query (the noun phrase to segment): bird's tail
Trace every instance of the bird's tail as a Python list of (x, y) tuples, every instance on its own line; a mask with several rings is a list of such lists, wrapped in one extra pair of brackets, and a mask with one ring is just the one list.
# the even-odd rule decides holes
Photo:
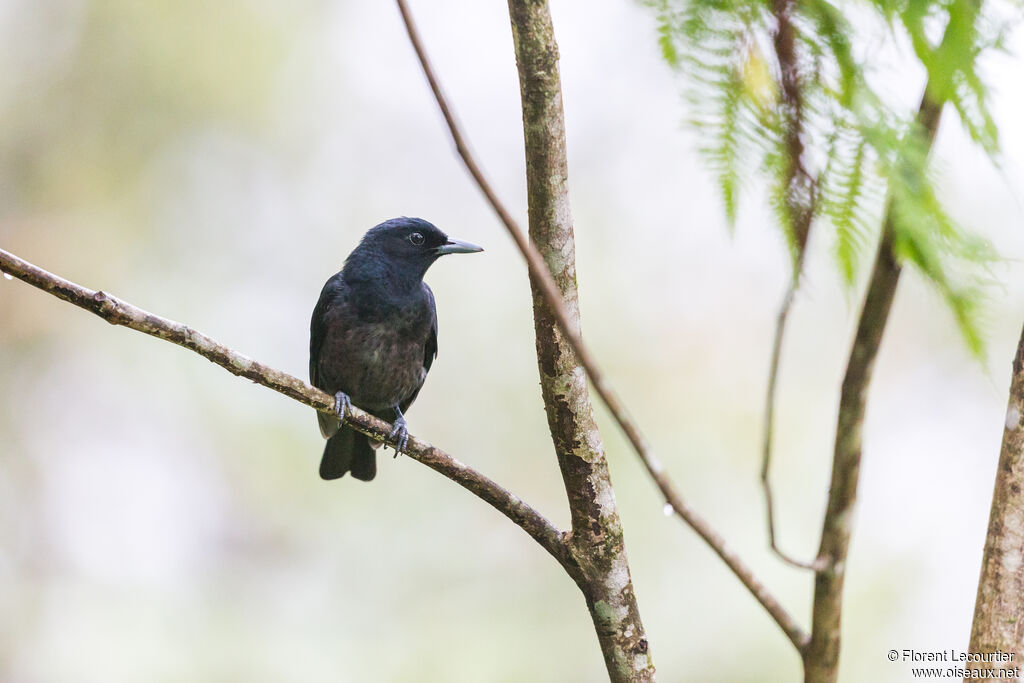
[(376, 476), (376, 456), (366, 436), (341, 424), (337, 432), (327, 440), (318, 472), (323, 480), (331, 480), (340, 478), (350, 471), (354, 478), (364, 481), (371, 481)]

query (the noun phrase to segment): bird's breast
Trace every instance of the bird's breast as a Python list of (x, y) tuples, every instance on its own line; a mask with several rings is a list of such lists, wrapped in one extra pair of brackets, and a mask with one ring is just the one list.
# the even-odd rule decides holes
[(425, 312), (414, 307), (397, 308), (386, 315), (363, 317), (343, 315), (336, 320), (330, 320), (320, 356), (320, 370), (328, 391), (345, 391), (357, 406), (370, 410), (390, 408), (405, 401), (415, 394), (425, 379), (424, 357), (426, 341), (431, 332), (430, 312)]

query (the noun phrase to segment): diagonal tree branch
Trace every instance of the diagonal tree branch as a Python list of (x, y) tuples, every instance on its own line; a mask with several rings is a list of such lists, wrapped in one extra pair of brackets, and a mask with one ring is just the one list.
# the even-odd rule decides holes
[[(805, 683), (834, 683), (837, 677), (840, 650), (842, 594), (860, 471), (863, 424), (873, 365), (879, 349), (901, 272), (894, 250), (895, 218), (890, 199), (883, 224), (882, 233), (841, 390), (830, 489), (817, 560), (819, 566), (816, 570), (811, 639), (804, 653)], [(922, 136), (929, 149), (938, 130), (943, 104), (935, 100), (927, 85), (916, 118), (916, 129), (907, 134)]]
[[(93, 313), (112, 324), (126, 327), (170, 342), (195, 352), (234, 374), (251, 380), (322, 412), (334, 414), (334, 398), (295, 377), (260, 363), (229, 348), (188, 326), (147, 312), (105, 292), (91, 290), (57, 276), (0, 249), (0, 271)], [(574, 581), (579, 582), (582, 576), (581, 570), (569, 552), (563, 533), (533, 508), (492, 480), (434, 446), (410, 436), (407, 455), (450, 479), (489, 504), (521, 528), (559, 562)], [(392, 426), (354, 406), (344, 419), (356, 430), (386, 442)]]
[(458, 153), (471, 176), (526, 260), (535, 285), (552, 311), (555, 323), (575, 353), (597, 393), (626, 435), (648, 473), (674, 513), (703, 539), (764, 608), (796, 648), (801, 651), (809, 638), (806, 633), (747, 565), (726, 543), (723, 537), (694, 509), (679, 494), (674, 484), (611, 389), (582, 340), (575, 326), (569, 321), (562, 298), (542, 258), (497, 196), (474, 157), (435, 74), (405, 0), (396, 0), (412, 45), (443, 116)]

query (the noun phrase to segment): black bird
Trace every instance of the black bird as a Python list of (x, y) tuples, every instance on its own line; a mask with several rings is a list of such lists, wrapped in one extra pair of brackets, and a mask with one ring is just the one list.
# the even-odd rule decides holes
[(437, 354), (437, 320), (434, 296), (422, 278), (430, 266), (443, 254), (482, 252), (482, 247), (448, 238), (442, 231), (423, 219), (402, 217), (383, 222), (369, 230), (346, 260), (342, 270), (327, 281), (311, 317), (310, 378), (312, 385), (334, 395), (337, 417), (318, 412), (319, 427), (327, 441), (318, 472), (324, 480), (336, 479), (351, 471), (354, 478), (371, 481), (376, 475), (376, 457), (369, 438), (341, 423), (347, 408), (353, 404), (395, 425), (389, 438), (396, 440), (396, 455), (407, 447), (408, 434), (404, 413), (415, 399)]

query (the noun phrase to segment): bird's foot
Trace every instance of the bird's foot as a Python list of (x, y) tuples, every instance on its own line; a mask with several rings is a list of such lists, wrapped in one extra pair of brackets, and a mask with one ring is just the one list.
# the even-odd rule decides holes
[(407, 424), (403, 416), (399, 415), (393, 424), (393, 428), (389, 435), (388, 439), (394, 442), (395, 458), (401, 453), (406, 452), (409, 437)]
[(339, 390), (335, 395), (335, 411), (343, 421), (347, 413), (351, 411), (352, 405), (351, 400), (347, 394)]

